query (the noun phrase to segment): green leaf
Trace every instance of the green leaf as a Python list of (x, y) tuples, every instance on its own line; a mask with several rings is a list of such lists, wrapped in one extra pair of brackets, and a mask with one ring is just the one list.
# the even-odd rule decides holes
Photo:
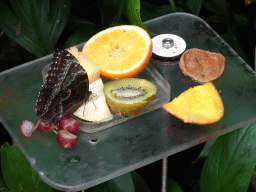
[(102, 27), (98, 25), (96, 25), (90, 21), (83, 19), (78, 19), (80, 20), (75, 20), (74, 23), (78, 28), (74, 31), (72, 35), (68, 38), (64, 45), (64, 48), (68, 48), (72, 46), (77, 45), (81, 43), (83, 43), (90, 39), (93, 35), (102, 30)]
[(125, 174), (121, 176), (115, 178), (109, 181), (110, 183), (110, 185), (114, 186), (119, 190), (117, 191), (132, 192), (134, 191), (134, 186), (133, 181), (131, 175), (131, 173), (126, 173), (128, 174)]
[(236, 25), (238, 28), (241, 27), (245, 27), (249, 26), (249, 21), (246, 15), (238, 14), (234, 14), (234, 18)]
[(228, 31), (224, 34), (220, 36), (235, 50), (238, 54), (239, 55), (248, 63), (249, 63), (248, 59), (239, 43), (235, 35), (230, 27), (228, 27)]
[(168, 178), (167, 181), (167, 192), (182, 192), (182, 190), (178, 184), (177, 182), (172, 179)]
[(165, 15), (174, 12), (171, 6), (170, 5), (156, 6), (148, 2), (143, 1), (142, 0), (141, 5), (140, 15), (143, 22), (149, 20), (159, 17), (163, 15)]
[(218, 138), (216, 138), (206, 141), (204, 146), (201, 152), (197, 158), (194, 162), (194, 163), (198, 162), (202, 159), (203, 159), (207, 158), (210, 151), (213, 145), (217, 139)]
[(17, 0), (12, 0), (11, 3), (14, 12), (1, 0), (0, 1), (0, 27), (3, 32), (21, 45), (26, 49), (34, 54), (39, 57), (49, 54), (53, 52), (58, 39), (64, 28), (67, 22), (69, 15), (71, 3), (73, 1), (67, 0), (52, 1), (48, 0), (36, 0), (32, 1), (28, 0), (21, 1)]
[[(3, 176), (2, 169), (0, 166), (0, 192), (7, 192), (8, 190), (8, 189), (5, 182)], [(1, 152), (0, 154), (1, 156)]]
[(170, 8), (172, 9), (172, 12), (176, 12), (177, 10), (174, 0), (169, 0), (170, 4)]
[[(227, 10), (227, 2), (222, 0), (206, 0), (208, 1), (204, 1), (204, 6), (210, 11), (216, 13), (214, 14), (225, 13), (227, 15), (228, 15)], [(224, 17), (223, 19), (225, 19)]]
[(121, 19), (121, 14), (123, 10), (124, 6), (126, 2), (125, 0), (100, 0), (99, 9), (102, 16), (103, 27), (105, 28), (109, 27), (123, 24), (123, 22)]
[(85, 191), (92, 192), (132, 192), (135, 190), (134, 185), (132, 178), (131, 173), (127, 173), (125, 174), (120, 176), (103, 183), (91, 188)]
[(148, 192), (149, 190), (149, 189), (146, 183), (140, 175), (135, 171), (131, 171), (130, 173), (133, 181), (134, 183), (135, 192)]
[(141, 27), (144, 28), (144, 26), (141, 20), (140, 15), (140, 1), (138, 0), (126, 0), (126, 5), (127, 13), (129, 20), (130, 21), (132, 25), (136, 25)]
[(8, 190), (8, 189), (5, 183), (2, 173), (0, 173), (0, 192), (7, 192)]
[(17, 192), (22, 191), (32, 191), (43, 192), (47, 191), (51, 192), (52, 188), (48, 185), (43, 182), (34, 170), (25, 157), (18, 147), (15, 145), (11, 146), (7, 143), (5, 143), (1, 148), (1, 164), (3, 176), (6, 184), (9, 190)]
[(187, 6), (188, 6), (194, 15), (199, 15), (199, 13), (200, 13), (203, 1), (204, 0), (188, 0), (187, 2)]
[[(132, 25), (136, 25), (147, 30), (144, 25), (140, 17), (140, 1), (138, 0), (126, 0), (126, 7), (128, 18), (130, 22)], [(147, 31), (149, 34), (154, 36), (156, 34), (150, 33), (152, 32)]]
[(200, 184), (201, 192), (219, 192), (228, 191), (237, 192), (246, 192), (250, 183), (251, 178), (255, 168), (256, 162), (256, 121), (255, 123), (226, 134), (219, 137), (218, 138), (212, 147), (208, 156), (203, 166), (200, 179)]
[(149, 190), (148, 186), (147, 185), (140, 175), (135, 171), (131, 171), (131, 172), (126, 174), (119, 177), (103, 183), (84, 191), (91, 192), (127, 192), (133, 191), (138, 192), (148, 192)]

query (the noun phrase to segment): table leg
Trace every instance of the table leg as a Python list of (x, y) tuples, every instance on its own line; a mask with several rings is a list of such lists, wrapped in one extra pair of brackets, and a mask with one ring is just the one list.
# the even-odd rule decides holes
[(167, 165), (168, 157), (166, 157), (162, 159), (162, 190), (160, 191), (165, 192), (167, 191)]

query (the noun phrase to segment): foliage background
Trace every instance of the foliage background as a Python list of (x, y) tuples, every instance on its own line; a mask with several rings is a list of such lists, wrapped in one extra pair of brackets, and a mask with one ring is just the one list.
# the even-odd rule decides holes
[[(123, 24), (135, 24), (143, 27), (142, 22), (167, 14), (175, 12), (185, 12), (194, 14), (202, 18), (253, 68), (255, 69), (256, 5), (255, 0), (236, 1), (226, 0), (102, 0), (87, 1), (81, 5), (81, 1), (61, 0), (56, 1), (44, 0), (22, 0), (0, 0), (0, 66), (2, 71), (52, 53), (57, 49), (66, 48), (84, 42), (97, 32), (111, 26)], [(255, 181), (253, 172), (256, 164), (255, 147), (255, 131), (256, 125), (252, 124), (210, 141), (191, 148), (169, 157), (168, 186), (169, 191), (200, 191), (200, 183), (202, 191), (221, 191), (225, 185), (229, 191), (253, 191)], [(1, 160), (0, 191), (16, 190), (15, 187), (30, 190), (27, 185), (33, 183), (37, 191), (47, 189), (49, 192), (49, 186), (44, 185), (33, 171), (23, 174), (28, 175), (29, 180), (23, 180), (21, 169), (20, 174), (16, 174), (17, 178), (7, 178), (13, 170), (12, 165), (8, 164), (12, 158), (17, 170), (20, 164), (25, 164), (26, 161), (16, 145), (12, 145), (12, 140), (4, 128), (0, 126), (1, 140)], [(90, 191), (114, 190), (121, 191), (129, 190), (136, 191), (147, 191), (156, 187), (160, 189), (161, 181), (161, 161), (158, 161), (128, 174), (100, 185)], [(31, 8), (41, 7), (35, 12), (25, 11)], [(12, 179), (21, 185), (15, 185), (8, 182)], [(228, 173), (231, 180), (224, 180)], [(138, 183), (143, 183), (140, 189)], [(218, 170), (221, 175), (213, 171)], [(153, 171), (154, 177), (150, 175)], [(210, 170), (212, 174), (207, 174)], [(174, 166), (178, 168), (173, 170)]]
[[(0, 5), (5, 4), (11, 9), (13, 9), (15, 17), (6, 13), (4, 6), (0, 6), (1, 11), (0, 24), (1, 33), (0, 38), (0, 62), (2, 71), (12, 67), (51, 53), (58, 48), (64, 48), (84, 42), (97, 32), (110, 26), (124, 24), (131, 24), (126, 4), (128, 0), (103, 0), (87, 1), (85, 5), (81, 6), (81, 2), (77, 1), (63, 0), (58, 0), (56, 5), (52, 4), (49, 11), (46, 7), (42, 12), (47, 12), (51, 15), (51, 19), (46, 22), (42, 19), (41, 26), (34, 27), (37, 31), (29, 31), (26, 27), (26, 21), (22, 21), (21, 26), (21, 36), (15, 37), (15, 31), (22, 17), (22, 13), (17, 14), (17, 7), (26, 5), (28, 1), (23, 1), (11, 0), (1, 0)], [(237, 1), (225, 0), (141, 0), (133, 0), (130, 2), (138, 2), (141, 4), (139, 15), (143, 22), (163, 15), (178, 11), (188, 12), (197, 15), (203, 19), (226, 40), (229, 44), (248, 64), (254, 68), (255, 42), (255, 32), (256, 24), (255, 17), (256, 13), (254, 0)], [(60, 10), (57, 20), (61, 21), (62, 25), (57, 27), (59, 30), (53, 31), (58, 34), (55, 35), (53, 40), (49, 41), (47, 46), (40, 45), (37, 38), (41, 38), (44, 42), (48, 42), (47, 35), (43, 36), (44, 27), (48, 28), (55, 24), (53, 19), (56, 15), (53, 11), (62, 4), (71, 11), (66, 11)], [(34, 38), (34, 45), (29, 47), (24, 45), (28, 42), (24, 39), (22, 44), (15, 43), (21, 41), (23, 33), (27, 33), (27, 37), (35, 33), (38, 36)], [(11, 29), (6, 30), (6, 25), (13, 25)], [(5, 23), (7, 15), (10, 18)], [(135, 8), (131, 6), (132, 11)], [(62, 16), (64, 13), (65, 17)]]

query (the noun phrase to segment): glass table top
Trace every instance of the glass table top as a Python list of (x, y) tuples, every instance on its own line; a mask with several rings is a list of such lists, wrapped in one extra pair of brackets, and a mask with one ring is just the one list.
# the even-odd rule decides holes
[[(44, 182), (59, 190), (68, 191), (77, 191), (88, 188), (121, 175), (181, 151), (255, 121), (256, 117), (256, 94), (255, 88), (256, 82), (256, 77), (255, 73), (228, 44), (201, 19), (195, 16), (184, 13), (174, 13), (151, 20), (144, 23), (147, 29), (156, 34), (171, 33), (181, 37), (187, 42), (187, 48), (198, 48), (223, 54), (226, 59), (226, 65), (224, 73), (221, 77), (213, 82), (219, 91), (224, 103), (225, 111), (224, 117), (218, 122), (212, 125), (204, 126), (185, 124), (160, 108), (107, 129), (96, 133), (90, 133), (78, 132), (78, 143), (74, 148), (66, 150), (56, 142), (54, 133), (46, 134), (36, 131), (31, 138), (24, 137), (20, 131), (20, 125), (23, 120), (27, 119), (36, 123), (38, 119), (35, 114), (34, 108), (38, 93), (43, 83), (41, 74), (43, 67), (51, 62), (52, 55), (47, 56), (0, 73), (0, 120)], [(182, 74), (178, 65), (166, 65), (151, 61), (151, 65), (171, 84), (171, 100), (190, 87), (198, 84)]]

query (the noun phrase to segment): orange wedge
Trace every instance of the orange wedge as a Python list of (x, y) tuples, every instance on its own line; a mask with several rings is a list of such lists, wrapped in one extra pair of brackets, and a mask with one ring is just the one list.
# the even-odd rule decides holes
[(148, 64), (151, 58), (152, 52), (152, 42), (150, 37), (147, 32), (143, 29), (137, 26), (129, 25), (122, 25), (120, 26), (112, 27), (102, 31), (98, 33), (88, 40), (84, 46), (81, 52), (85, 53), (88, 58), (97, 64), (101, 67), (101, 76), (111, 79), (117, 79), (128, 78), (133, 77), (140, 73)]
[(204, 125), (214, 123), (220, 120), (223, 116), (224, 112), (224, 108), (221, 96), (219, 94), (213, 83), (210, 82), (191, 88), (184, 92), (172, 101), (162, 106), (163, 109), (180, 119), (187, 123), (199, 124)]

